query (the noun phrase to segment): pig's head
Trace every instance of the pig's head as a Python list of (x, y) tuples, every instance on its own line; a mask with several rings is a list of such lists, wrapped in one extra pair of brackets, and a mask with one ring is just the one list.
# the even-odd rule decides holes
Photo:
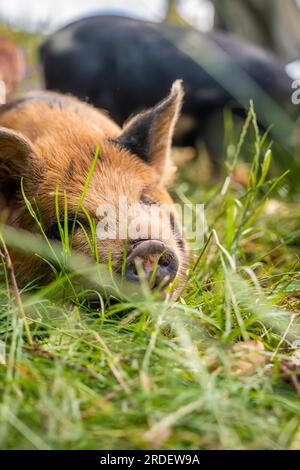
[[(182, 103), (183, 92), (181, 82), (175, 82), (168, 97), (154, 107), (130, 119), (121, 130), (113, 125), (109, 136), (93, 123), (85, 122), (84, 117), (72, 109), (56, 112), (55, 124), (46, 120), (50, 118), (44, 113), (44, 132), (30, 131), (26, 135), (3, 127), (0, 131), (0, 206), (11, 207), (10, 224), (32, 232), (36, 231), (35, 222), (24, 208), (24, 202), (20, 193), (20, 177), (24, 178), (25, 193), (29, 200), (36, 200), (46, 233), (52, 239), (59, 238), (58, 224), (54, 201), (57, 191), (63, 221), (64, 194), (67, 194), (69, 227), (72, 227), (84, 186), (86, 187), (82, 205), (85, 210), (79, 209), (72, 249), (91, 257), (91, 250), (84, 231), (89, 234), (90, 227), (87, 221), (86, 212), (95, 222), (98, 245), (98, 260), (104, 263), (110, 259), (115, 272), (123, 271), (128, 280), (137, 282), (142, 271), (151, 282), (151, 287), (166, 286), (173, 281), (182, 283), (187, 267), (188, 252), (171, 198), (167, 191), (167, 184), (172, 180), (174, 169), (170, 157), (172, 137)], [(99, 156), (88, 185), (86, 180), (98, 146)], [(33, 263), (25, 271), (30, 272)], [(39, 108), (39, 115), (44, 111)]]

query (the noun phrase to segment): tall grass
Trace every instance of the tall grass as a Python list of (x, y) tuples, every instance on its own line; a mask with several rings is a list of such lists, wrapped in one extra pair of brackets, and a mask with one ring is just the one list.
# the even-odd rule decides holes
[[(272, 162), (272, 152), (266, 136), (260, 137), (252, 105), (239, 141), (230, 144), (223, 182), (208, 186), (193, 183), (197, 162), (182, 170), (177, 186), (177, 194), (194, 202), (205, 202), (207, 229), (203, 246), (193, 253), (193, 264), (177, 301), (163, 300), (143, 288), (136, 298), (119, 279), (111, 279), (112, 265), (101, 268), (101, 282), (106, 286), (105, 295), (98, 290), (99, 274), (94, 223), (86, 213), (89, 229), (82, 225), (91, 250), (91, 262), (73, 254), (69, 229), (67, 195), (56, 193), (55, 202), (61, 243), (50, 243), (35, 210), (24, 194), (26, 206), (40, 227), (41, 238), (25, 234), (20, 235), (2, 227), (1, 232), (9, 249), (16, 248), (38, 255), (53, 267), (54, 280), (44, 287), (37, 281), (21, 289), (22, 304), (26, 317), (22, 318), (10, 281), (5, 257), (1, 256), (0, 313), (0, 371), (1, 377), (0, 448), (69, 449), (142, 449), (153, 448), (244, 449), (273, 448), (300, 449), (299, 359), (300, 339), (299, 312), (300, 285), (299, 268), (299, 206), (287, 199), (285, 175), (270, 179), (269, 172)], [(236, 184), (234, 174), (242, 157), (244, 140), (251, 127), (254, 132), (252, 163), (249, 167), (249, 182), (246, 187)], [(25, 330), (26, 324), (29, 328), (31, 344)], [(64, 202), (62, 210), (59, 201), (61, 196)], [(78, 276), (83, 287), (75, 281)]]

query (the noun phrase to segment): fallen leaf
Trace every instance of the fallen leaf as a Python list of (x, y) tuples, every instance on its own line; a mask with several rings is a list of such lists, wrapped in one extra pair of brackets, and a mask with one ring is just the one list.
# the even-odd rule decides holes
[(267, 358), (264, 352), (264, 346), (262, 342), (258, 341), (249, 341), (245, 342), (240, 342), (234, 345), (232, 349), (232, 353), (233, 359), (231, 369), (232, 373), (235, 375), (249, 374), (257, 370), (257, 368), (261, 368), (265, 366), (267, 362)]

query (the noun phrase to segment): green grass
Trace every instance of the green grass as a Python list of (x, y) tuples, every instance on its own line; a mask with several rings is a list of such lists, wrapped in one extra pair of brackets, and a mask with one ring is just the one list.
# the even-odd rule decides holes
[[(2, 256), (3, 281), (0, 287), (0, 332), (2, 359), (0, 389), (0, 445), (2, 449), (146, 449), (151, 448), (174, 449), (300, 449), (300, 399), (297, 393), (299, 365), (293, 358), (300, 349), (299, 309), (300, 305), (299, 247), (300, 243), (300, 208), (297, 202), (298, 194), (291, 193), (286, 176), (274, 178), (269, 175), (273, 165), (267, 139), (259, 137), (252, 109), (245, 128), (252, 127), (255, 136), (252, 143), (252, 163), (249, 167), (250, 182), (247, 188), (235, 183), (232, 175), (237, 164), (243, 157), (243, 133), (240, 144), (232, 144), (223, 181), (199, 184), (196, 160), (181, 170), (174, 192), (176, 199), (204, 202), (207, 225), (204, 245), (193, 253), (194, 261), (180, 298), (175, 302), (159, 300), (146, 292), (137, 298), (124, 291), (111, 297), (98, 295), (98, 304), (84, 302), (85, 287), (79, 289), (72, 275), (77, 271), (88, 280), (95, 280), (89, 268), (83, 274), (81, 260), (71, 255), (66, 223), (60, 226), (63, 245), (49, 247), (44, 237), (38, 242), (3, 231), (7, 244), (37, 253), (53, 264), (58, 255), (63, 261), (52, 284), (46, 286), (28, 286), (21, 292), (26, 321), (22, 318), (10, 285), (5, 262)], [(243, 349), (240, 344), (252, 346), (256, 351)], [(27, 200), (27, 206), (35, 218), (34, 209)], [(93, 236), (90, 247), (93, 252), (95, 242)]]

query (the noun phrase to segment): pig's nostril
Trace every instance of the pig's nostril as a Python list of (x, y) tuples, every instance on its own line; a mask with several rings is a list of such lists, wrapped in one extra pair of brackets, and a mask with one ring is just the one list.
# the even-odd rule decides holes
[(169, 256), (165, 256), (163, 254), (159, 260), (158, 264), (163, 267), (165, 267), (169, 266), (170, 262), (170, 258)]
[(126, 278), (131, 281), (135, 282), (139, 281), (139, 276), (137, 272), (136, 266), (133, 264), (129, 265), (131, 266), (127, 266), (125, 273), (126, 274)]
[(154, 240), (148, 240), (139, 243), (131, 252), (127, 259), (126, 268), (126, 277), (130, 280), (135, 282), (139, 281), (139, 275), (136, 267), (138, 262), (139, 262), (147, 278), (151, 283), (152, 288), (159, 286), (165, 287), (174, 280), (178, 271), (179, 264), (178, 259), (174, 251), (166, 246), (164, 243)]

